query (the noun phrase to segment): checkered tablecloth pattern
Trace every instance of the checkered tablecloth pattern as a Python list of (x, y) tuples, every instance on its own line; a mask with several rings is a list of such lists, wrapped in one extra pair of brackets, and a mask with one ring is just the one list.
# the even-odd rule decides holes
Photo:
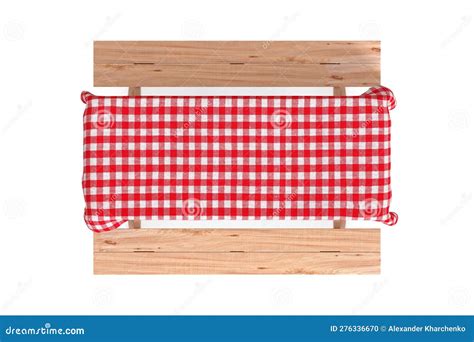
[(390, 110), (396, 106), (392, 91), (383, 87), (375, 87), (360, 96), (335, 97), (322, 96), (96, 96), (84, 91), (81, 98), (86, 104), (84, 116), (84, 162), (83, 187), (86, 204), (85, 220), (89, 228), (97, 232), (112, 230), (131, 219), (151, 220), (164, 219), (249, 219), (376, 220), (392, 226), (397, 220), (397, 215), (389, 210), (391, 196), (390, 177)]

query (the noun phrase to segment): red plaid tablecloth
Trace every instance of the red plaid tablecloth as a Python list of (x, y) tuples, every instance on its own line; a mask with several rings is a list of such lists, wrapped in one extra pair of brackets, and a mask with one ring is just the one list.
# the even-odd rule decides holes
[(395, 100), (391, 91), (383, 87), (375, 87), (360, 96), (335, 97), (329, 96), (177, 96), (101, 97), (84, 91), (81, 98), (86, 104), (84, 116), (84, 162), (83, 187), (86, 204), (85, 220), (89, 228), (97, 232), (115, 229), (130, 219), (154, 220), (159, 219), (248, 219), (375, 220), (390, 225), (397, 223), (397, 215), (389, 210), (391, 196), (390, 177), (390, 120), (389, 111), (395, 107)]

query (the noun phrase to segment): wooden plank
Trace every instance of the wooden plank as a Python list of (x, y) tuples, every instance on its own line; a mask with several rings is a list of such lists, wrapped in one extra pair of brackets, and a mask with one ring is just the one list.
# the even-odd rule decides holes
[(352, 253), (363, 252), (380, 252), (380, 229), (346, 229), (338, 231), (331, 229), (200, 229), (147, 229), (138, 230), (120, 229), (108, 232), (94, 234), (94, 252), (101, 252), (201, 252), (348, 252)]
[(94, 274), (100, 274), (380, 274), (380, 253), (374, 253), (155, 253), (96, 253), (94, 260)]
[(140, 229), (136, 230), (120, 229), (114, 231), (94, 234), (94, 274), (343, 274), (376, 274), (380, 272), (380, 229), (347, 229), (342, 230), (326, 229)]
[(171, 64), (217, 64), (221, 63), (272, 64), (276, 63), (295, 64), (344, 63), (373, 64), (380, 64), (380, 41), (375, 41), (95, 41), (94, 46), (94, 64), (116, 64), (155, 63), (160, 65)]
[(144, 64), (95, 64), (94, 86), (118, 86), (137, 87), (146, 86), (150, 87), (204, 86), (283, 86), (287, 87), (300, 86), (368, 86), (380, 84), (380, 64), (317, 64), (309, 66), (302, 64), (289, 65), (279, 64), (263, 64), (259, 65), (253, 64), (170, 64), (166, 65)]

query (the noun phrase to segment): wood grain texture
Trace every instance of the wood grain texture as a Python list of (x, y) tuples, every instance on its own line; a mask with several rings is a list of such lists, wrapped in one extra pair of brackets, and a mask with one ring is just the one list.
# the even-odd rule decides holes
[(258, 87), (262, 86), (275, 87), (283, 86), (287, 87), (300, 86), (314, 87), (319, 86), (368, 86), (380, 84), (380, 74), (379, 65), (339, 64), (323, 65), (319, 64), (310, 66), (298, 64), (290, 67), (283, 64), (263, 65), (241, 64), (206, 64), (200, 65), (196, 64), (166, 65), (142, 64), (95, 64), (94, 86), (132, 86), (137, 87), (141, 86), (154, 87), (203, 87), (212, 86), (216, 87), (241, 86), (249, 86)]
[(244, 252), (349, 252), (380, 252), (380, 229), (347, 229), (340, 231), (329, 229), (217, 229), (148, 229), (130, 230), (119, 229), (94, 235), (94, 252), (101, 252), (231, 252), (235, 251)]
[(345, 229), (341, 230), (327, 229), (146, 229), (120, 229), (94, 235), (94, 274), (281, 274), (335, 274), (339, 273), (376, 274), (380, 272), (380, 229)]
[(227, 41), (167, 42), (162, 41), (146, 42), (97, 41), (94, 46), (94, 86), (101, 86), (154, 87), (164, 86), (168, 87), (201, 86), (271, 86), (275, 87), (308, 86), (368, 86), (380, 84), (380, 43), (372, 41), (334, 42), (301, 41), (297, 42), (276, 41), (272, 42), (231, 42)]
[(94, 274), (101, 274), (376, 274), (380, 273), (380, 253), (374, 253), (96, 253), (94, 261)]
[(273, 64), (277, 63), (294, 64), (342, 63), (371, 64), (380, 64), (380, 41), (375, 41), (94, 41), (94, 64), (115, 64), (152, 63), (161, 65), (170, 64), (225, 64), (234, 63), (257, 64)]

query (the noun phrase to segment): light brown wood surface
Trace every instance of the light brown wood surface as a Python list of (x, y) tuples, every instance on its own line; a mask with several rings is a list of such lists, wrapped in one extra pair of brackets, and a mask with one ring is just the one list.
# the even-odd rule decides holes
[(180, 42), (158, 41), (97, 41), (94, 45), (94, 86), (156, 87), (163, 86), (176, 87), (193, 86), (251, 86), (256, 87), (265, 86), (272, 87), (283, 86), (287, 87), (298, 86), (367, 86), (380, 84), (380, 41), (356, 41), (352, 42), (324, 41), (295, 42), (287, 41), (238, 41), (234, 42), (224, 41), (186, 41)]
[(231, 229), (224, 228), (215, 229), (140, 229), (142, 230), (120, 229), (94, 235), (94, 252), (257, 252), (330, 252), (380, 252), (380, 231), (376, 229), (347, 229), (340, 231), (329, 229)]
[(345, 230), (323, 229), (148, 229), (121, 229), (94, 235), (94, 273), (99, 274), (164, 274), (168, 273), (195, 274), (231, 274), (235, 273), (256, 274), (298, 273), (319, 274), (349, 273), (358, 274), (375, 274), (380, 272), (380, 229), (351, 229)]
[(380, 274), (380, 253), (375, 253), (96, 253), (95, 253), (94, 274)]
[(223, 64), (236, 63), (265, 64), (284, 63), (291, 64), (340, 63), (371, 64), (380, 64), (380, 41), (375, 41), (94, 41), (94, 64), (131, 64), (135, 63), (176, 64)]
[(95, 66), (95, 76), (94, 80), (95, 86), (129, 86), (127, 85), (154, 87), (225, 87), (229, 86), (276, 87), (283, 86), (287, 87), (300, 86), (308, 87), (345, 85), (352, 86), (368, 86), (380, 83), (379, 72), (379, 65), (369, 65), (371, 66), (352, 64), (324, 65), (316, 64), (310, 68), (306, 65), (297, 64), (290, 67), (284, 64), (263, 65), (225, 64), (207, 64), (199, 65), (195, 64), (167, 65), (100, 64)]

